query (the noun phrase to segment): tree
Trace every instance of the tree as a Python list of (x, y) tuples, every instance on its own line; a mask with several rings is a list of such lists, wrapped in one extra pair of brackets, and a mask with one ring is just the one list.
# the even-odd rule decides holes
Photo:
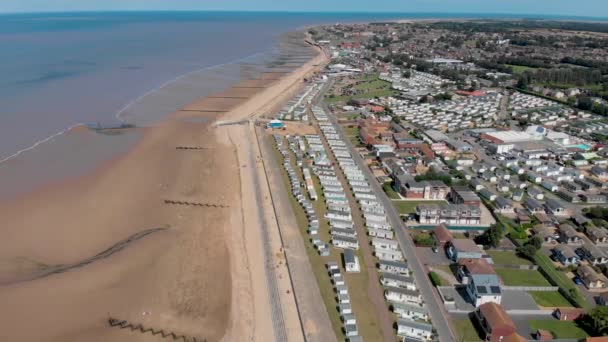
[(608, 335), (608, 307), (604, 306), (597, 306), (581, 318), (579, 322), (584, 329), (589, 332), (591, 336), (604, 336)]
[(395, 115), (394, 115), (391, 120), (393, 122), (397, 124), (400, 124), (401, 122), (401, 118), (399, 116)]
[(542, 247), (542, 241), (538, 236), (534, 236), (529, 242), (530, 245), (534, 246), (535, 249), (538, 250)]
[(534, 245), (530, 244), (527, 244), (523, 246), (518, 248), (517, 251), (520, 255), (526, 258), (526, 259), (533, 260), (535, 253), (536, 255), (537, 249)]
[(476, 242), (481, 244), (485, 246), (493, 247), (497, 247), (502, 239), (503, 231), (501, 226), (497, 225), (493, 225), (488, 229), (481, 235), (476, 238)]

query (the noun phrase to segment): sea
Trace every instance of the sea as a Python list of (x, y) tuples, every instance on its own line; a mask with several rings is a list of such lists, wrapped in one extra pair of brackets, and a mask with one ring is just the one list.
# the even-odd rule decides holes
[(426, 13), (284, 13), (240, 12), (73, 12), (65, 13), (3, 14), (0, 20), (0, 198), (31, 191), (49, 182), (90, 172), (101, 162), (123, 152), (138, 140), (138, 132), (114, 136), (101, 135), (83, 140), (77, 136), (68, 137), (66, 133), (70, 128), (83, 124), (99, 127), (110, 127), (126, 123), (141, 126), (149, 125), (197, 98), (222, 90), (244, 78), (253, 78), (286, 54), (313, 55), (301, 45), (301, 32), (310, 25), (429, 18), (495, 18), (516, 16), (468, 14)]

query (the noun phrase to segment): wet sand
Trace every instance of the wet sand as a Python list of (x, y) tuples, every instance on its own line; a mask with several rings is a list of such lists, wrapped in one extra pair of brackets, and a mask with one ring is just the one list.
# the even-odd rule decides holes
[[(125, 329), (109, 328), (107, 318), (113, 317), (149, 327), (212, 341), (269, 340), (268, 322), (268, 302), (262, 293), (266, 290), (257, 270), (263, 264), (259, 259), (260, 240), (245, 232), (256, 228), (244, 224), (255, 206), (243, 197), (237, 151), (246, 138), (230, 133), (230, 140), (224, 130), (212, 128), (213, 120), (236, 119), (276, 107), (301, 85), (301, 81), (324, 57), (318, 57), (279, 81), (243, 81), (250, 84), (264, 84), (264, 89), (248, 99), (232, 100), (202, 99), (187, 107), (192, 111), (179, 111), (157, 125), (143, 129), (143, 138), (127, 153), (104, 164), (91, 174), (57, 183), (17, 199), (0, 201), (0, 215), (3, 219), (4, 233), (0, 245), (0, 318), (4, 327), (0, 332), (0, 340), (37, 341), (152, 341), (161, 338)], [(165, 200), (207, 204), (215, 207), (204, 207), (166, 204)], [(178, 150), (178, 146), (205, 147), (199, 150)]]

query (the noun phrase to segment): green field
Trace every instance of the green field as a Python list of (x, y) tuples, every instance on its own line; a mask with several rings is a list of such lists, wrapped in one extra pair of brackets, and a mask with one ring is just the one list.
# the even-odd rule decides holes
[(534, 257), (536, 264), (549, 276), (552, 281), (554, 285), (559, 287), (567, 293), (574, 292), (574, 296), (569, 299), (579, 307), (587, 309), (591, 307), (589, 303), (583, 298), (579, 290), (571, 280), (562, 272), (555, 269), (555, 267), (551, 261), (548, 256), (541, 253), (537, 253)]
[(372, 74), (359, 79), (360, 83), (353, 86), (353, 89), (361, 91), (363, 93), (352, 96), (344, 95), (345, 96), (325, 97), (325, 102), (347, 102), (350, 98), (363, 99), (369, 99), (377, 97), (382, 97), (395, 96), (399, 94), (399, 92), (392, 89), (390, 83), (379, 79), (377, 74)]
[(393, 204), (396, 208), (400, 215), (405, 215), (414, 214), (416, 211), (416, 207), (420, 204), (443, 204), (448, 203), (444, 200), (434, 201), (413, 201), (397, 200), (393, 200)]
[(533, 320), (529, 321), (529, 325), (532, 330), (535, 331), (539, 329), (550, 331), (555, 339), (585, 339), (588, 335), (584, 330), (577, 326), (575, 322), (568, 321), (550, 320)]
[(533, 71), (537, 69), (535, 68), (525, 66), (513, 65), (509, 64), (505, 64), (505, 66), (509, 67), (514, 72), (512, 73), (518, 74), (522, 73), (526, 71)]
[(504, 268), (496, 268), (495, 271), (502, 279), (504, 284), (508, 286), (552, 286), (549, 282), (539, 271), (529, 270), (510, 269)]
[(510, 265), (532, 265), (533, 263), (526, 259), (520, 257), (513, 251), (488, 251), (487, 253), (491, 256), (495, 264)]
[(533, 297), (535, 301), (539, 306), (548, 307), (572, 307), (571, 303), (557, 291), (530, 291), (529, 294)]
[(460, 319), (452, 321), (453, 329), (456, 333), (458, 342), (473, 342), (482, 341), (482, 339), (477, 331), (475, 327), (470, 319)]

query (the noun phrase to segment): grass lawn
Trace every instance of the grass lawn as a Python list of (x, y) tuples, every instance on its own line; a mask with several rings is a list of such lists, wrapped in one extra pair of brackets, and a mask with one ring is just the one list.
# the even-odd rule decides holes
[(504, 268), (496, 268), (495, 271), (500, 276), (506, 286), (552, 286), (549, 282), (539, 271), (529, 270), (510, 269)]
[(537, 265), (544, 270), (546, 274), (550, 277), (553, 283), (566, 291), (566, 293), (574, 292), (574, 297), (568, 298), (579, 307), (587, 309), (591, 307), (590, 305), (581, 294), (578, 288), (574, 285), (573, 281), (568, 278), (565, 273), (557, 270), (551, 261), (548, 256), (541, 253), (536, 253), (534, 258)]
[(394, 190), (391, 183), (384, 183), (383, 185), (383, 189), (384, 191), (390, 199), (400, 199), (400, 197), (398, 193)]
[(575, 322), (568, 321), (550, 320), (530, 320), (529, 323), (530, 328), (534, 331), (541, 329), (550, 331), (555, 339), (582, 339), (587, 337), (588, 335), (584, 330), (577, 326)]
[(482, 341), (475, 327), (470, 319), (459, 319), (457, 320), (453, 320), (452, 323), (454, 330), (457, 334), (457, 341), (461, 342), (465, 342)]
[(448, 202), (442, 200), (438, 201), (410, 201), (398, 200), (394, 200), (393, 203), (400, 215), (407, 215), (412, 214), (416, 212), (416, 207), (420, 204), (444, 204)]
[(534, 71), (536, 68), (529, 67), (525, 66), (513, 65), (509, 64), (505, 64), (505, 66), (509, 67), (512, 69), (513, 73), (518, 74), (522, 73), (526, 71)]
[(530, 291), (529, 293), (534, 299), (537, 304), (544, 307), (572, 307), (571, 303), (557, 291)]
[(532, 265), (533, 263), (526, 259), (520, 257), (513, 251), (488, 251), (488, 253), (492, 258), (495, 264), (510, 265)]

